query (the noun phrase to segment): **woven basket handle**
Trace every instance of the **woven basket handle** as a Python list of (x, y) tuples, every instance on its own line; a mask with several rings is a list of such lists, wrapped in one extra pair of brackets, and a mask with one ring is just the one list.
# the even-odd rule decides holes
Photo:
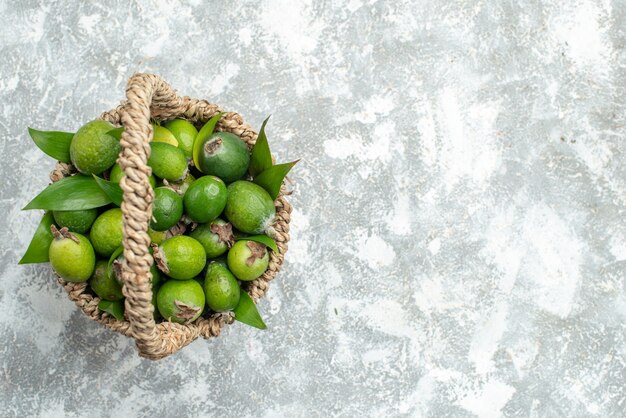
[(121, 111), (121, 123), (125, 127), (120, 142), (122, 149), (118, 161), (125, 174), (119, 183), (124, 195), (121, 207), (123, 217), (123, 241), (125, 261), (122, 265), (122, 280), (124, 284), (125, 304), (125, 314), (130, 323), (131, 331), (141, 354), (148, 357), (157, 355), (165, 349), (163, 340), (153, 318), (150, 266), (153, 260), (149, 252), (150, 239), (147, 232), (152, 213), (152, 205), (154, 193), (147, 180), (152, 171), (146, 162), (150, 152), (150, 141), (152, 134), (152, 128), (150, 122), (151, 114), (158, 113), (161, 118), (180, 114), (187, 98), (180, 98), (171, 87), (158, 76), (150, 74), (135, 74), (128, 82), (126, 91), (127, 101)]

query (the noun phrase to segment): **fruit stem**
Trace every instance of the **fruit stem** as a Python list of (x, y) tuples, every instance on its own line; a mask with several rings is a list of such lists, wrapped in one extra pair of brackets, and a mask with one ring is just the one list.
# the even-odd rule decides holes
[(70, 239), (75, 242), (75, 243), (80, 244), (80, 240), (74, 235), (71, 233), (67, 227), (62, 227), (59, 231), (57, 228), (53, 223), (50, 227), (52, 233), (55, 239), (59, 240), (65, 238)]
[(55, 239), (59, 240), (63, 238), (63, 236), (61, 233), (54, 224), (51, 224), (50, 229)]

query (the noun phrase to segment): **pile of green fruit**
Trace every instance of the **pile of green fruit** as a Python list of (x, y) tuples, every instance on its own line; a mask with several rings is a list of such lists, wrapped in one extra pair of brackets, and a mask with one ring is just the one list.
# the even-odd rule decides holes
[[(256, 143), (251, 151), (240, 137), (228, 132), (215, 132), (221, 113), (212, 118), (199, 130), (187, 120), (175, 119), (161, 125), (153, 123), (153, 136), (148, 164), (152, 170), (149, 182), (154, 191), (152, 218), (148, 230), (154, 262), (151, 268), (155, 319), (186, 324), (213, 313), (233, 311), (236, 320), (261, 328), (265, 327), (252, 301), (241, 285), (261, 277), (268, 267), (271, 251), (278, 251), (275, 241), (266, 234), (275, 220), (275, 201), (284, 178), (295, 163), (273, 164), (265, 132), (266, 119), (263, 123)], [(67, 282), (87, 282), (90, 290), (100, 299), (99, 308), (121, 321), (124, 317), (124, 297), (121, 267), (124, 258), (122, 243), (122, 191), (119, 184), (125, 173), (116, 161), (121, 150), (120, 141), (123, 130), (103, 120), (94, 120), (84, 125), (75, 133), (29, 130), (30, 135), (38, 147), (76, 173), (51, 184), (23, 209), (42, 209), (46, 212), (20, 264), (49, 262), (57, 274)]]

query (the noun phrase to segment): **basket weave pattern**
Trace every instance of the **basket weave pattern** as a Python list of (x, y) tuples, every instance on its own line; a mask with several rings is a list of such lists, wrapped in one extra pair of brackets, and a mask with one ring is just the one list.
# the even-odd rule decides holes
[[(136, 74), (127, 81), (126, 98), (117, 108), (102, 114), (100, 118), (125, 128), (120, 141), (122, 148), (118, 161), (125, 174), (120, 183), (123, 193), (122, 211), (123, 215), (123, 243), (125, 260), (122, 266), (123, 291), (125, 298), (125, 321), (119, 321), (98, 309), (99, 298), (89, 291), (87, 283), (73, 283), (57, 278), (72, 300), (91, 318), (113, 330), (135, 339), (140, 356), (155, 360), (168, 356), (201, 336), (207, 338), (218, 336), (222, 327), (234, 321), (231, 313), (216, 313), (207, 318), (201, 317), (189, 325), (166, 322), (156, 323), (153, 318), (150, 266), (153, 258), (148, 251), (150, 240), (147, 232), (152, 212), (153, 191), (148, 182), (151, 170), (147, 163), (152, 135), (150, 120), (164, 121), (176, 118), (184, 118), (197, 125), (204, 123), (223, 109), (206, 101), (178, 96), (172, 88), (158, 76), (151, 74)], [(247, 291), (255, 302), (264, 296), (270, 282), (281, 268), (289, 239), (289, 225), (291, 208), (282, 191), (276, 201), (276, 220), (269, 233), (276, 240), (279, 253), (270, 252), (269, 268), (262, 276), (249, 284)], [(231, 132), (242, 138), (251, 149), (258, 136), (238, 113), (228, 112), (223, 115), (215, 130)], [(76, 171), (70, 165), (59, 163), (50, 176), (54, 182)]]

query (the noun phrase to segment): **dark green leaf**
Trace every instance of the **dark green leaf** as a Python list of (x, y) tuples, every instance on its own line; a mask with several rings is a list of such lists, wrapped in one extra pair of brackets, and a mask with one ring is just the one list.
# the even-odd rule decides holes
[(71, 177), (67, 177), (57, 182), (50, 185), (23, 208), (25, 210), (37, 209), (67, 211), (68, 210), (80, 210), (96, 208), (106, 205), (112, 202), (108, 195), (104, 192), (93, 178), (81, 175), (76, 175)]
[(24, 264), (48, 262), (49, 261), (48, 252), (50, 244), (54, 238), (49, 227), (54, 223), (52, 212), (45, 213), (36, 230), (25, 254), (17, 264)]
[(235, 320), (246, 324), (251, 326), (262, 330), (267, 328), (261, 317), (259, 313), (255, 304), (246, 291), (242, 291), (238, 305), (234, 310), (235, 316)]
[(118, 140), (122, 139), (121, 138), (122, 132), (123, 134), (124, 128), (122, 127), (118, 127), (107, 132), (107, 134), (113, 137)]
[(98, 304), (98, 309), (111, 315), (116, 319), (120, 321), (124, 321), (124, 300), (115, 301), (111, 301), (101, 300)]
[(252, 150), (249, 171), (252, 176), (255, 176), (272, 166), (272, 158), (267, 138), (265, 132), (265, 127), (269, 119), (269, 115), (263, 122), (256, 142)]
[(35, 143), (44, 153), (55, 159), (66, 163), (70, 163), (70, 155), (69, 150), (71, 141), (74, 135), (73, 133), (53, 131), (39, 131), (32, 128), (28, 128), (28, 132)]
[(237, 241), (242, 240), (249, 240), (257, 242), (265, 245), (274, 251), (274, 252), (278, 253), (278, 248), (276, 243), (275, 240), (266, 235), (256, 235), (252, 236), (242, 237), (236, 238)]
[(203, 143), (204, 140), (212, 135), (216, 125), (224, 113), (222, 112), (212, 117), (200, 130), (197, 135), (194, 141), (192, 152), (193, 159), (195, 167), (200, 167), (199, 163), (199, 159)]
[(279, 193), (282, 182), (284, 178), (292, 168), (299, 160), (293, 161), (293, 162), (275, 165), (265, 170), (256, 176), (253, 181), (264, 188), (270, 195), (272, 199), (276, 199)]
[(118, 183), (111, 182), (101, 178), (93, 174), (93, 177), (98, 185), (107, 195), (116, 206), (120, 207), (123, 199), (123, 193), (121, 188)]

